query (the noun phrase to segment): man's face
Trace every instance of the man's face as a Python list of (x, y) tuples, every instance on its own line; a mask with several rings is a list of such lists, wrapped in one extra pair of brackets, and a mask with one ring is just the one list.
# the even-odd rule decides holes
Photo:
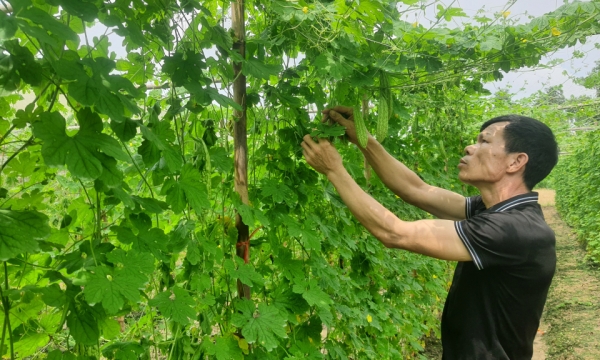
[(506, 122), (499, 122), (490, 125), (479, 134), (476, 143), (468, 146), (464, 149), (466, 154), (460, 161), (458, 166), (459, 170), (459, 179), (463, 182), (477, 187), (479, 184), (488, 183), (495, 183), (503, 177), (511, 160), (509, 154), (506, 153), (504, 135), (504, 128), (510, 123)]

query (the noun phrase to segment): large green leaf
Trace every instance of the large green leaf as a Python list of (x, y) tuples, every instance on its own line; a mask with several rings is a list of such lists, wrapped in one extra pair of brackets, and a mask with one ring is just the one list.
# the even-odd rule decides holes
[(3, 12), (0, 11), (0, 41), (4, 41), (4, 40), (12, 38), (14, 36), (17, 29), (17, 24), (14, 18), (7, 15)]
[(5, 261), (18, 255), (25, 252), (35, 252), (38, 248), (38, 241), (44, 238), (50, 234), (50, 229), (47, 216), (36, 211), (22, 211), (0, 210), (0, 260)]
[[(33, 55), (29, 49), (19, 45), (18, 40), (10, 40), (4, 42), (0, 48), (4, 50), (0, 54), (0, 87), (10, 91), (16, 90), (19, 86), (22, 80), (26, 83), (35, 86), (39, 85), (42, 81), (43, 77), (43, 69), (40, 64), (36, 61)], [(4, 55), (5, 51), (9, 55)]]
[(298, 284), (294, 285), (293, 292), (302, 294), (303, 298), (307, 301), (309, 305), (313, 306), (317, 306), (323, 308), (328, 308), (333, 302), (330, 296), (319, 288), (316, 280), (313, 279), (308, 282), (302, 281)]
[(85, 0), (47, 0), (50, 4), (63, 7), (67, 12), (82, 19), (83, 20), (88, 22), (92, 22), (97, 16), (98, 12), (98, 8), (92, 3)]
[(96, 345), (100, 335), (98, 327), (98, 323), (93, 311), (89, 306), (83, 303), (78, 303), (72, 305), (66, 319), (68, 328), (70, 329), (70, 335), (79, 343), (86, 345)]
[(241, 313), (235, 314), (231, 320), (234, 325), (242, 328), (242, 333), (245, 339), (250, 343), (257, 343), (264, 347), (269, 351), (275, 349), (279, 344), (277, 337), (286, 339), (287, 335), (285, 329), (286, 321), (285, 317), (281, 315), (277, 307), (263, 303), (258, 304), (258, 310), (255, 312), (254, 302), (247, 300), (243, 300), (237, 303), (236, 307)]
[(251, 58), (245, 61), (243, 67), (243, 73), (246, 75), (255, 76), (253, 77), (264, 79), (269, 79), (270, 76), (277, 75), (281, 70), (281, 66), (279, 65), (266, 64), (257, 59)]
[(167, 291), (157, 294), (154, 298), (149, 301), (149, 305), (158, 307), (157, 308), (161, 311), (162, 315), (180, 324), (184, 325), (188, 324), (191, 320), (196, 318), (196, 311), (194, 310), (195, 302), (187, 292), (187, 291), (179, 287), (174, 286), (171, 291)]
[(115, 264), (115, 268), (111, 268), (104, 266), (99, 266), (92, 269), (92, 273), (88, 276), (84, 291), (86, 299), (89, 303), (101, 303), (109, 314), (113, 314), (120, 310), (124, 304), (126, 299), (130, 301), (135, 302), (139, 300), (139, 291), (148, 280), (148, 276), (153, 270), (153, 259), (143, 254), (128, 254), (122, 250), (118, 249), (106, 255), (108, 259)]
[(138, 151), (143, 158), (145, 163), (149, 165), (153, 165), (159, 160), (161, 151), (169, 170), (173, 172), (179, 171), (183, 165), (183, 161), (180, 153), (177, 148), (170, 144), (174, 138), (174, 133), (167, 121), (161, 121), (152, 127), (140, 126), (142, 134), (145, 139)]
[(18, 16), (30, 20), (31, 22), (40, 26), (45, 30), (50, 32), (55, 35), (60, 39), (65, 40), (69, 40), (77, 43), (79, 42), (79, 38), (73, 30), (66, 25), (58, 21), (53, 17), (39, 8), (31, 7), (18, 12)]
[(110, 179), (116, 179), (109, 182), (115, 186), (119, 184), (120, 171), (114, 166), (114, 162), (107, 161), (98, 151), (99, 150), (112, 157), (125, 161), (130, 161), (129, 157), (125, 154), (117, 140), (102, 132), (103, 126), (100, 117), (88, 108), (84, 108), (77, 115), (80, 125), (79, 131), (75, 136), (71, 137), (66, 134), (66, 122), (63, 116), (57, 112), (50, 113), (46, 112), (40, 115), (40, 121), (33, 123), (34, 135), (42, 140), (42, 154), (47, 165), (66, 165), (74, 176), (83, 178), (96, 179), (100, 177), (104, 168), (113, 173)]
[(207, 188), (203, 181), (199, 172), (189, 163), (184, 166), (178, 179), (171, 179), (165, 182), (160, 194), (167, 195), (167, 202), (177, 214), (185, 208), (186, 202), (198, 213), (210, 207)]
[(25, 358), (30, 356), (37, 352), (38, 349), (48, 344), (49, 338), (48, 334), (42, 333), (25, 334), (19, 341), (14, 344), (14, 349), (15, 355), (19, 358)]

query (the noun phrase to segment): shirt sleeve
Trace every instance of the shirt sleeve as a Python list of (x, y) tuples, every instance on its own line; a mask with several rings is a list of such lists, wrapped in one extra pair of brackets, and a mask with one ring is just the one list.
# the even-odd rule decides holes
[(478, 215), (472, 218), (455, 222), (455, 228), (459, 237), (469, 252), (472, 258), (474, 263), (479, 270), (492, 267), (516, 265), (525, 261), (529, 255), (528, 253), (527, 240), (518, 238), (517, 223), (506, 217), (511, 215), (501, 213), (489, 213)]
[(469, 219), (476, 215), (477, 212), (485, 209), (485, 206), (482, 199), (480, 195), (477, 196), (467, 197), (466, 198), (466, 206), (465, 210), (466, 214), (466, 219)]

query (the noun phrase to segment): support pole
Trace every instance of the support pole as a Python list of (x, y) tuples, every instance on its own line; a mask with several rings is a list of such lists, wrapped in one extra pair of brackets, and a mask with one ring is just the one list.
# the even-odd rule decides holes
[[(247, 149), (246, 92), (246, 78), (242, 73), (242, 63), (233, 63), (234, 74), (233, 93), (235, 102), (241, 106), (242, 110), (234, 110), (233, 114), (234, 118), (234, 182), (235, 190), (240, 196), (242, 203), (249, 204), (248, 187), (248, 173), (247, 168), (248, 166)], [(231, 13), (232, 23), (235, 39), (233, 46), (233, 50), (239, 53), (245, 59), (245, 0), (235, 0), (232, 4)], [(236, 255), (243, 258), (245, 263), (249, 263), (249, 229), (248, 225), (243, 223), (241, 216), (238, 212), (236, 215), (236, 226), (238, 233), (238, 240), (236, 246)], [(239, 296), (243, 298), (250, 299), (250, 290), (249, 286), (245, 285), (238, 279), (237, 287)]]

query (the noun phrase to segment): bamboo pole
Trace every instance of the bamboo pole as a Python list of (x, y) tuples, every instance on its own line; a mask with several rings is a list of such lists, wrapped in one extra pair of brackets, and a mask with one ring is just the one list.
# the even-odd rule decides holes
[[(249, 204), (248, 187), (248, 180), (247, 135), (246, 106), (246, 78), (242, 72), (242, 63), (233, 63), (234, 72), (233, 95), (235, 103), (241, 106), (242, 110), (234, 110), (233, 114), (234, 118), (234, 181), (235, 191), (239, 194), (243, 204)], [(232, 23), (235, 39), (233, 46), (233, 50), (239, 53), (245, 59), (245, 0), (235, 0), (232, 4), (231, 13)], [(245, 263), (249, 263), (249, 229), (248, 225), (244, 223), (239, 213), (236, 213), (236, 227), (238, 231), (238, 238), (236, 246), (236, 255), (243, 258)], [(238, 295), (243, 298), (250, 299), (250, 290), (249, 286), (245, 285), (238, 279), (237, 285), (238, 291)]]

